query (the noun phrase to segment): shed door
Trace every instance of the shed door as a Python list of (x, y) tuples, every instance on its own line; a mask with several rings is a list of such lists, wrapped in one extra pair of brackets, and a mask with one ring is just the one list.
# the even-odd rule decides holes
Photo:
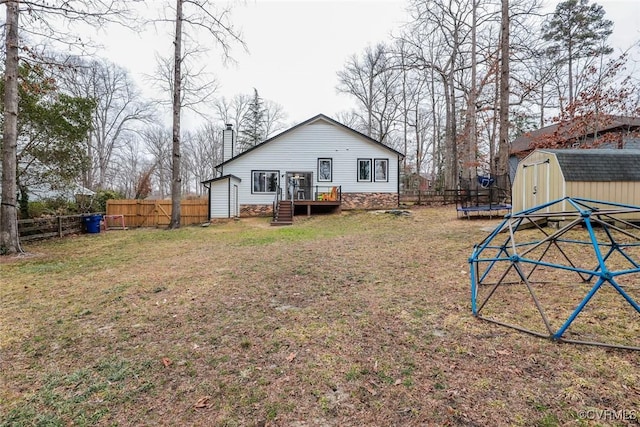
[(231, 218), (240, 216), (239, 215), (238, 196), (238, 186), (237, 184), (233, 184), (230, 193), (229, 198), (230, 196), (230, 216)]
[(547, 160), (523, 165), (524, 182), (523, 189), (523, 209), (528, 209), (550, 202), (549, 196), (549, 169), (550, 163), (548, 158)]

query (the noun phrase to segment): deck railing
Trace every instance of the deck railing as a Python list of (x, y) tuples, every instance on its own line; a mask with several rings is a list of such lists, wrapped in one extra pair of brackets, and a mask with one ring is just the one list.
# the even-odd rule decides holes
[(309, 185), (296, 187), (293, 197), (295, 200), (314, 201), (328, 201), (341, 202), (341, 186), (335, 186), (329, 185), (325, 186), (317, 185), (313, 186)]
[[(272, 216), (274, 220), (278, 217), (280, 203), (283, 199), (283, 193), (282, 189), (279, 185), (276, 190), (273, 203)], [(289, 202), (293, 205), (293, 200)]]

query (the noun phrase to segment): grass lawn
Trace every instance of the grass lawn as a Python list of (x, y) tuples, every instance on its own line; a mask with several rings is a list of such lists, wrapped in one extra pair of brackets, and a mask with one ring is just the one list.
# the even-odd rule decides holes
[[(0, 259), (0, 426), (62, 425), (317, 426), (463, 425), (472, 426), (637, 425), (640, 417), (640, 352), (556, 343), (474, 318), (470, 310), (468, 260), (473, 246), (487, 235), (486, 227), (497, 225), (498, 220), (458, 220), (453, 207), (415, 209), (410, 216), (355, 212), (298, 219), (292, 227), (270, 227), (267, 219), (251, 219), (171, 231), (148, 229), (105, 232), (25, 245), (28, 256)], [(630, 310), (612, 334), (617, 338), (636, 340), (640, 315)], [(519, 295), (509, 308), (519, 307)]]

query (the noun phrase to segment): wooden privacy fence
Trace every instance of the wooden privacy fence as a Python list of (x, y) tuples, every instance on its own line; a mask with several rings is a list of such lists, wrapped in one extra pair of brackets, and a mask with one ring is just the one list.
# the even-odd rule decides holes
[[(123, 215), (126, 227), (166, 227), (170, 224), (172, 209), (171, 200), (108, 200), (106, 208), (107, 221), (111, 221), (110, 216)], [(191, 225), (204, 223), (208, 221), (208, 203), (207, 199), (195, 199), (181, 201), (181, 225)], [(115, 224), (118, 225), (118, 221), (114, 220)]]

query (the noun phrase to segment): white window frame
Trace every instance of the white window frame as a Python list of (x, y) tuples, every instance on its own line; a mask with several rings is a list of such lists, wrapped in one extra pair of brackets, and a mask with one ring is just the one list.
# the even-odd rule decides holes
[[(251, 172), (252, 176), (251, 182), (252, 194), (274, 194), (277, 190), (278, 185), (279, 187), (279, 171), (275, 170), (254, 170)], [(276, 188), (272, 191), (262, 191), (256, 190), (255, 186), (256, 182), (255, 175), (257, 174), (264, 174), (264, 177), (259, 179), (265, 180), (264, 181), (265, 190), (267, 190), (269, 184), (266, 180), (270, 174), (275, 176), (276, 183), (275, 184)]]
[[(318, 182), (332, 182), (332, 158), (318, 158), (317, 171), (317, 178)], [(323, 163), (328, 163), (329, 165), (329, 178), (327, 179), (322, 177), (321, 170), (321, 164)]]
[[(373, 171), (374, 175), (374, 182), (389, 182), (389, 163), (388, 159), (382, 158), (374, 159), (374, 167)], [(384, 177), (379, 177), (378, 172), (379, 168), (378, 167), (379, 164), (383, 164), (384, 166), (380, 173), (384, 173)]]
[[(368, 158), (358, 158), (357, 161), (357, 181), (360, 182), (371, 182), (372, 180), (372, 159)], [(366, 178), (362, 178), (361, 171), (361, 164), (364, 163), (368, 163), (368, 177)]]

